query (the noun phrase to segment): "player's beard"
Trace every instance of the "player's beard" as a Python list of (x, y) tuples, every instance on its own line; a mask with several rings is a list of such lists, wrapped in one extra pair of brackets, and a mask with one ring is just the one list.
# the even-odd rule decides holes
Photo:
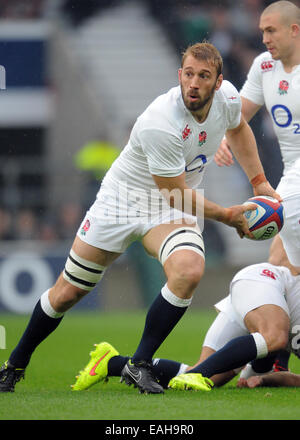
[(206, 96), (202, 98), (201, 99), (200, 95), (198, 101), (194, 102), (188, 102), (188, 100), (185, 96), (182, 85), (180, 83), (181, 88), (181, 92), (184, 103), (187, 109), (191, 111), (192, 112), (196, 112), (200, 110), (206, 106), (206, 104), (212, 100), (214, 95), (216, 84), (216, 82), (212, 87), (211, 89)]

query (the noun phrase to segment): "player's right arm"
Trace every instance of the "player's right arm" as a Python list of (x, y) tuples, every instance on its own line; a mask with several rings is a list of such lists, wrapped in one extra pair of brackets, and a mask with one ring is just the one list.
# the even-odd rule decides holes
[(300, 387), (300, 375), (289, 372), (275, 372), (264, 375), (258, 376), (253, 376), (248, 379), (242, 383), (239, 380), (239, 387), (246, 387), (250, 388), (261, 387)]
[[(221, 143), (219, 148), (214, 157), (215, 162), (219, 166), (230, 166), (234, 164), (233, 156), (231, 151), (230, 146), (225, 136)], [(241, 111), (244, 118), (248, 123), (254, 116), (261, 107), (262, 106), (255, 103), (248, 99), (241, 97), (242, 107)]]
[[(249, 71), (245, 82), (240, 93), (242, 105), (241, 111), (244, 118), (248, 123), (261, 107), (264, 103), (264, 98), (262, 78), (262, 70), (261, 65), (268, 55), (264, 52), (255, 58)], [(220, 147), (215, 156), (215, 161), (218, 166), (229, 166), (233, 164), (233, 157), (230, 150), (230, 146), (224, 139), (220, 146)]]
[[(204, 218), (218, 221), (235, 228), (241, 238), (245, 235), (252, 237), (248, 227), (247, 222), (243, 214), (248, 210), (251, 205), (244, 206), (242, 205), (237, 205), (226, 208), (219, 205), (207, 199), (199, 192), (187, 186), (185, 179), (185, 172), (175, 177), (165, 177), (151, 174), (159, 190), (171, 206), (181, 210), (186, 213), (196, 216), (202, 211)], [(253, 205), (253, 209), (255, 209), (255, 205)]]
[(241, 95), (242, 108), (242, 112), (244, 119), (248, 122), (251, 120), (261, 107), (261, 105), (257, 104), (250, 100), (242, 96)]

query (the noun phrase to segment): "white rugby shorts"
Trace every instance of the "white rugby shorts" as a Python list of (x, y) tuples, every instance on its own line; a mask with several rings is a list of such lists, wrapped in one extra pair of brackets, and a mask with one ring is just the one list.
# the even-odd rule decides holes
[(80, 239), (90, 245), (105, 250), (118, 253), (123, 253), (132, 242), (142, 239), (147, 232), (154, 227), (160, 224), (167, 224), (173, 221), (180, 223), (180, 219), (184, 219), (191, 226), (197, 222), (197, 217), (183, 213), (164, 204), (162, 209), (153, 210), (150, 216), (147, 205), (143, 200), (141, 201), (128, 201), (128, 197), (120, 192), (117, 193), (112, 187), (102, 184), (95, 202), (87, 212), (77, 232)]
[(245, 315), (251, 311), (264, 305), (275, 305), (284, 310), (289, 317), (289, 310), (283, 294), (276, 284), (270, 284), (259, 281), (257, 281), (250, 279), (252, 280), (238, 280), (231, 285), (231, 301), (233, 312), (236, 316), (236, 320), (242, 327), (246, 329), (244, 322)]
[(216, 318), (208, 330), (204, 339), (203, 346), (209, 347), (216, 351), (220, 349), (225, 346), (228, 342), (237, 337), (242, 336), (249, 334), (247, 330), (243, 328), (235, 321), (230, 318), (227, 313), (220, 311)]
[[(275, 289), (268, 290), (268, 294), (265, 294), (267, 286), (262, 283), (259, 283), (252, 280), (238, 280), (234, 285), (234, 297), (232, 302), (231, 294), (216, 304), (215, 306), (219, 313), (207, 332), (204, 340), (203, 345), (211, 348), (216, 351), (225, 346), (228, 342), (237, 337), (248, 335), (249, 331), (244, 324), (244, 318), (249, 311), (266, 304), (275, 304), (282, 308), (289, 314), (288, 308), (283, 296)], [(251, 288), (245, 292), (245, 288), (248, 289), (250, 284)]]
[[(215, 308), (219, 311), (226, 313), (229, 318), (245, 330), (247, 330), (244, 323), (244, 319), (247, 313), (261, 306), (270, 304), (279, 306), (289, 315), (289, 308), (284, 296), (284, 288), (283, 277), (279, 276), (280, 272), (280, 267), (277, 274), (273, 274), (271, 270), (272, 266), (267, 263), (263, 263), (244, 268), (235, 275), (230, 285), (230, 294), (222, 300), (215, 304)], [(266, 276), (264, 273), (266, 270)]]

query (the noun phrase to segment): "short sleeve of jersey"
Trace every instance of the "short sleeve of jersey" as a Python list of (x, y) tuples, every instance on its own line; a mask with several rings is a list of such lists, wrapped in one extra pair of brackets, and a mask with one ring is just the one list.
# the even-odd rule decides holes
[(230, 82), (225, 80), (222, 85), (222, 91), (224, 96), (226, 100), (227, 114), (227, 124), (226, 129), (233, 129), (239, 126), (241, 119), (241, 101), (240, 96), (236, 88)]
[(262, 80), (261, 64), (264, 57), (264, 53), (255, 58), (251, 67), (248, 73), (247, 78), (240, 92), (240, 96), (241, 96), (251, 101), (256, 104), (260, 105), (264, 105), (264, 98)]
[(174, 177), (183, 173), (185, 169), (185, 161), (183, 155), (183, 147), (179, 138), (174, 134), (162, 129), (157, 129), (145, 128), (139, 134), (139, 139), (148, 163), (150, 173), (154, 175), (165, 177)]

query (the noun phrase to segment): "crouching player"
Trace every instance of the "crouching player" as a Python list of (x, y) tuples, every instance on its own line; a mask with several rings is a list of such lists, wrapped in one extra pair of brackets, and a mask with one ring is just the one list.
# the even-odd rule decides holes
[[(220, 386), (228, 382), (239, 373), (242, 367), (248, 364), (242, 372), (239, 386), (251, 386), (253, 379), (248, 383), (249, 377), (261, 373), (271, 372), (278, 351), (285, 349), (293, 352), (300, 358), (300, 351), (296, 331), (300, 329), (300, 276), (293, 275), (287, 267), (278, 266), (268, 263), (262, 263), (249, 266), (243, 269), (236, 274), (231, 282), (229, 295), (216, 304), (215, 307), (219, 313), (207, 332), (203, 345), (199, 361), (193, 366), (165, 359), (153, 359), (153, 370), (157, 379), (164, 388), (170, 388), (178, 390), (184, 390), (188, 389), (210, 391), (213, 385)], [(122, 369), (129, 358), (122, 356), (109, 344), (105, 342), (97, 345), (95, 349), (91, 354), (91, 359), (85, 369), (80, 372), (72, 390), (83, 390), (89, 388), (96, 383), (107, 380), (109, 376), (120, 376)], [(297, 376), (285, 371), (275, 378), (275, 385), (291, 386), (296, 381), (286, 378)], [(270, 378), (278, 373), (269, 376), (268, 385), (270, 387)], [(300, 387), (300, 375), (297, 383)]]

